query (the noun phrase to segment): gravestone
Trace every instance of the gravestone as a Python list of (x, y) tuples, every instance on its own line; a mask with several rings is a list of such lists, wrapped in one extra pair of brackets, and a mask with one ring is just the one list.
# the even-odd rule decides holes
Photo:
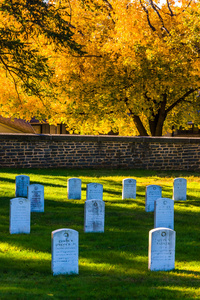
[(28, 186), (28, 199), (30, 200), (31, 206), (31, 212), (44, 212), (44, 186), (39, 184), (32, 184)]
[(10, 234), (19, 234), (24, 233), (29, 234), (30, 232), (30, 221), (31, 217), (30, 206), (30, 200), (26, 198), (14, 198), (10, 200)]
[(162, 187), (161, 187), (157, 185), (150, 185), (146, 187), (145, 202), (145, 211), (148, 212), (153, 212), (154, 210), (154, 201), (162, 197)]
[(99, 200), (103, 200), (103, 185), (98, 183), (89, 183), (88, 185), (87, 183), (86, 196), (86, 200), (91, 200), (95, 199)]
[(173, 200), (177, 201), (180, 200), (186, 200), (187, 188), (187, 180), (183, 178), (175, 178), (173, 184)]
[(167, 228), (155, 228), (157, 229), (152, 229), (149, 233), (149, 241), (148, 262), (148, 268), (152, 271), (166, 271), (173, 270), (175, 266), (175, 240), (176, 234), (174, 230)]
[(135, 199), (136, 197), (136, 180), (131, 178), (126, 178), (128, 179), (124, 179), (122, 183), (122, 199)]
[(68, 183), (67, 187), (68, 193), (68, 199), (77, 199), (77, 200), (81, 199), (81, 179), (77, 178), (70, 178), (69, 180), (68, 178)]
[(100, 200), (88, 200), (85, 202), (84, 211), (84, 232), (104, 232), (105, 214), (105, 205), (104, 201)]
[(160, 198), (155, 201), (154, 216), (154, 228), (163, 227), (167, 228), (174, 229), (174, 202), (172, 199), (166, 198)]
[(78, 259), (79, 253), (78, 255), (79, 245), (79, 235), (77, 231), (70, 229), (65, 228), (63, 229), (59, 229), (52, 232), (52, 259), (51, 266), (53, 274), (53, 275), (66, 274), (78, 274), (79, 272)]
[(18, 175), (17, 177), (16, 175), (15, 182), (15, 197), (22, 197), (27, 198), (28, 194), (28, 187), (30, 183), (30, 179), (29, 176), (25, 175)]

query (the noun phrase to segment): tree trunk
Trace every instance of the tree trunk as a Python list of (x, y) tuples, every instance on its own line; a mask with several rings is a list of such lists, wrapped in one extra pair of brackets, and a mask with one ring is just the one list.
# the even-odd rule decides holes
[(135, 115), (132, 115), (132, 117), (136, 126), (137, 129), (141, 137), (142, 136), (148, 136), (148, 134), (140, 119), (140, 117)]
[[(173, 109), (175, 107), (183, 101), (188, 97), (198, 90), (199, 89), (192, 89), (192, 88), (186, 92), (183, 96), (178, 99), (166, 109), (167, 99), (167, 94), (162, 94), (163, 98), (161, 102), (160, 103), (160, 107), (157, 113), (155, 114), (154, 114), (152, 109), (152, 117), (149, 121), (149, 126), (151, 134), (151, 136), (162, 136), (164, 122), (169, 112), (171, 112)], [(136, 115), (129, 109), (137, 129), (141, 137), (142, 136), (148, 136), (148, 134), (139, 116)], [(153, 101), (152, 99), (148, 97), (145, 92), (145, 95), (148, 102)]]
[(163, 96), (163, 100), (157, 114), (155, 115), (153, 115), (153, 120), (149, 120), (149, 124), (152, 137), (153, 136), (162, 136), (162, 134), (164, 122), (166, 118), (167, 114), (165, 109), (166, 107), (167, 100), (167, 96), (165, 93)]
[(149, 120), (149, 125), (150, 131), (152, 136), (155, 136), (157, 123), (158, 119), (158, 114), (153, 116), (153, 120)]

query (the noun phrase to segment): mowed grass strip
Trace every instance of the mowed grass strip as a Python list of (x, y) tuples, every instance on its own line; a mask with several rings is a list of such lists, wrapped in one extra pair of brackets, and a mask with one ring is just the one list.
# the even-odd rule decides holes
[[(0, 299), (112, 299), (200, 299), (200, 180), (199, 173), (185, 172), (166, 172), (143, 170), (78, 170), (0, 169), (0, 295)], [(154, 214), (145, 212), (145, 186), (152, 184), (162, 185), (162, 196), (172, 198), (173, 179), (177, 177), (183, 177), (187, 179), (188, 192), (186, 201), (175, 202), (176, 257), (175, 270), (168, 272), (152, 272), (148, 270), (148, 233), (154, 226)], [(39, 183), (45, 186), (45, 213), (31, 213), (31, 234), (9, 235), (9, 209), (10, 199), (15, 198), (15, 177), (20, 174), (29, 175), (31, 183)], [(51, 272), (51, 232), (60, 228), (70, 228), (79, 231), (79, 275), (67, 276), (53, 276)], [(84, 204), (86, 197), (86, 185), (91, 182), (103, 183), (105, 207), (105, 233), (84, 233)], [(67, 179), (72, 177), (82, 178), (82, 200), (67, 200)], [(122, 200), (122, 181), (126, 178), (133, 178), (137, 180), (137, 199)]]

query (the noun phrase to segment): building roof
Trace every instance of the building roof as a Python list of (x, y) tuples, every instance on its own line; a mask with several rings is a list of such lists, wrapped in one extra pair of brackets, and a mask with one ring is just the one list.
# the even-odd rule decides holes
[(9, 127), (24, 133), (36, 133), (35, 131), (29, 122), (27, 122), (21, 119), (17, 119), (15, 118), (13, 119), (9, 118), (5, 118), (1, 116), (0, 117), (0, 124), (2, 124)]

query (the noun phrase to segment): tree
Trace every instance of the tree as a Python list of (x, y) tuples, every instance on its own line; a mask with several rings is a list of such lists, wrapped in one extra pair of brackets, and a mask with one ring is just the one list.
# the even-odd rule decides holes
[(54, 74), (54, 69), (50, 62), (50, 55), (64, 50), (70, 52), (82, 53), (81, 48), (73, 39), (73, 33), (70, 27), (70, 5), (52, 4), (43, 2), (42, 0), (1, 0), (0, 7), (0, 80), (1, 84), (0, 93), (0, 113), (4, 116), (24, 117), (27, 119), (35, 115), (40, 116), (47, 116), (50, 99), (55, 101), (54, 88), (50, 83)]
[[(71, 132), (90, 134), (106, 133), (112, 130), (124, 135), (146, 135), (159, 136), (174, 127), (187, 126), (188, 120), (198, 123), (200, 106), (199, 96), (200, 82), (200, 34), (200, 2), (193, 0), (181, 0), (177, 3), (173, 0), (160, 1), (144, 0), (61, 0), (48, 5), (39, 0), (19, 1), (10, 0), (4, 2), (1, 11), (2, 22), (1, 29), (2, 40), (9, 41), (9, 49), (7, 44), (3, 44), (1, 57), (5, 61), (1, 65), (4, 71), (0, 78), (1, 82), (5, 81), (1, 88), (0, 108), (2, 112), (27, 119), (33, 116), (47, 119), (50, 124), (65, 123)], [(14, 84), (17, 88), (18, 98), (10, 88), (11, 84), (9, 79), (13, 79)], [(12, 67), (8, 69), (6, 65), (11, 60)]]
[(84, 4), (74, 0), (71, 4), (73, 13), (71, 21), (76, 31), (76, 41), (81, 44), (87, 55), (73, 57), (63, 56), (63, 66), (58, 68), (65, 83), (65, 90), (60, 99), (53, 108), (54, 114), (51, 119), (52, 122), (67, 122), (69, 130), (84, 133), (105, 133), (111, 130), (130, 135), (139, 134), (145, 136), (149, 135), (160, 136), (172, 127), (187, 126), (187, 122), (192, 120), (198, 124), (200, 105), (198, 94), (200, 87), (200, 7), (199, 1), (186, 0), (177, 2), (166, 0), (166, 2), (137, 0), (133, 1), (123, 0), (110, 1), (105, 0), (93, 1), (84, 1)]

